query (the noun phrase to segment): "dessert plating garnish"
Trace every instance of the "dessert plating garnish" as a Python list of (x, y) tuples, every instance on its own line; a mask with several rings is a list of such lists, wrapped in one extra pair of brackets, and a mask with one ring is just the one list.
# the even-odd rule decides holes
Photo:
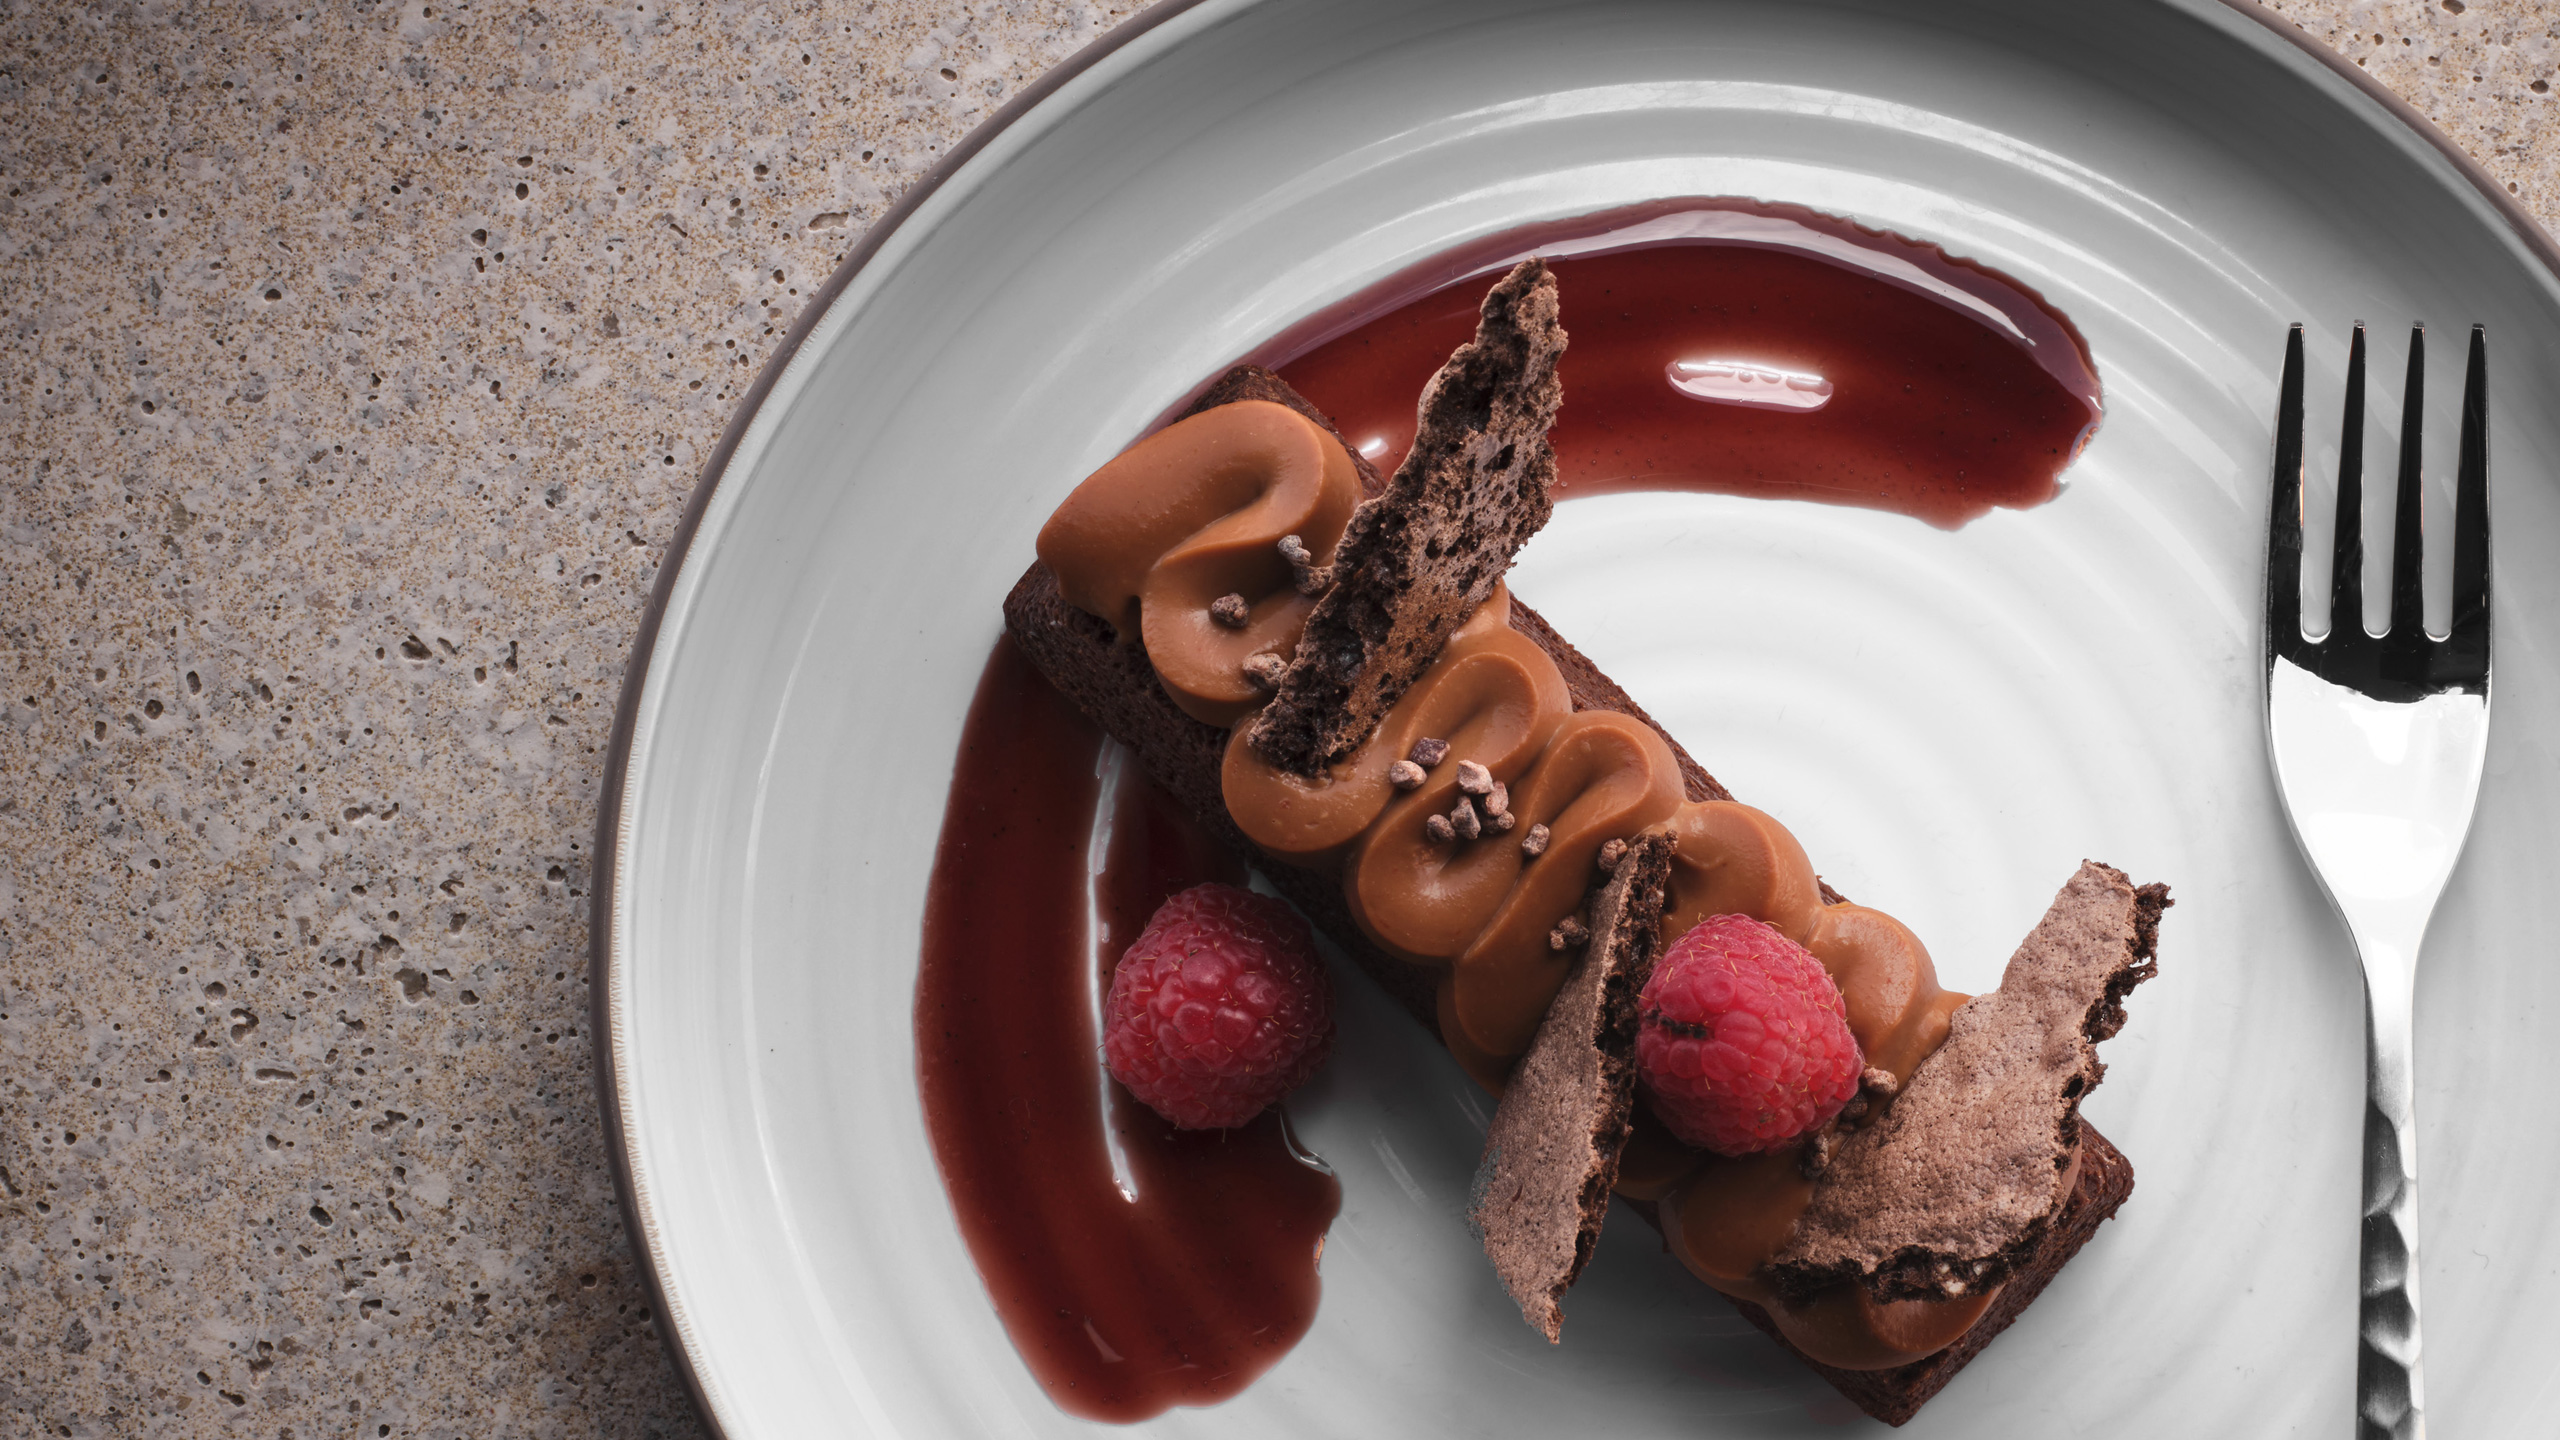
[(1667, 1128), (1688, 1144), (1733, 1157), (1779, 1150), (1811, 1134), (1816, 1155), (1804, 1162), (1817, 1169), (1830, 1161), (1829, 1124), (1859, 1088), (1861, 1058), (1840, 990), (1813, 955), (1764, 922), (1735, 914), (1707, 919), (1681, 937), (1656, 964), (1642, 991), (1636, 1054), (1639, 1083)]
[(1329, 1054), (1333, 1035), (1332, 994), (1305, 921), (1283, 902), (1229, 885), (1209, 883), (1180, 892), (1161, 906), (1115, 968), (1105, 1014), (1104, 1050), (1110, 1072), (1135, 1096), (1181, 1129), (1221, 1129), (1242, 1125), (1311, 1076)]

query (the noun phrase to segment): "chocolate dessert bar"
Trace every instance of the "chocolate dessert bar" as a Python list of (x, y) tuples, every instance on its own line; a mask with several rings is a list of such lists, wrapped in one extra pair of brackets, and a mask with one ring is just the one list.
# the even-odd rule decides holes
[[(1425, 392), (1416, 447), (1384, 485), (1323, 416), (1270, 373), (1239, 366), (1172, 425), (1097, 472), (1051, 519), (1036, 562), (1005, 601), (1007, 628), (1028, 659), (1213, 833), (1233, 845), (1502, 1099), (1489, 1137), (1473, 1219), (1525, 1318), (1556, 1339), (1563, 1294), (1587, 1261), (1614, 1186), (1683, 1242), (1735, 1219), (1780, 1227), (1764, 1250), (1681, 1258), (1870, 1412), (1898, 1423), (2010, 1320), (2130, 1191), (2130, 1165), (2076, 1115), (2125, 989), (2145, 976), (2162, 893), (2085, 866), (1992, 997), (1943, 992), (1916, 936), (1823, 887), (1783, 826), (1739, 804), (1613, 683), (1499, 584), (1513, 553), (1547, 518), (1559, 331), (1550, 277), (1532, 260), (1487, 294), (1477, 333)], [(1775, 1161), (1717, 1162), (1637, 1130), (1633, 1009), (1657, 949), (1707, 914), (1745, 914), (1809, 947), (1839, 978), (1872, 1087), (1824, 1131)], [(1990, 1186), (2000, 1220), (1903, 1245), (1915, 1178), (1936, 1189)], [(1997, 1143), (1921, 1153), (1987, 1117)], [(2073, 1046), (2037, 1038), (2066, 1021)], [(1897, 1222), (1861, 1228), (1861, 1208)]]

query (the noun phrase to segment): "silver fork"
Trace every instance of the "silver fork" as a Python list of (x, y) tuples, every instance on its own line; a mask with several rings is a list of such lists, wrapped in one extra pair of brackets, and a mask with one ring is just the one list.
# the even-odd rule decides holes
[(2303, 479), (2303, 331), (2292, 327), (2280, 387), (2268, 556), (2266, 655), (2269, 743), (2277, 781), (2295, 837), (2350, 932), (2366, 979), (2368, 1084), (2364, 1131), (2357, 1398), (2359, 1439), (2423, 1440), (2424, 1431), (2418, 1288), (2417, 1169), (2412, 1061), (2413, 978), (2421, 940), (2469, 829), (2483, 766), (2489, 714), (2491, 636), (2485, 332), (2471, 329), (2457, 474), (2451, 625), (2441, 640), (2425, 632), (2421, 603), (2420, 449), (2425, 330), (2412, 332), (2403, 411), (2388, 629), (2377, 637), (2363, 626), (2362, 532), (2365, 330), (2359, 322), (2351, 345), (2341, 446), (2330, 623), (2325, 636), (2307, 640), (2302, 629)]

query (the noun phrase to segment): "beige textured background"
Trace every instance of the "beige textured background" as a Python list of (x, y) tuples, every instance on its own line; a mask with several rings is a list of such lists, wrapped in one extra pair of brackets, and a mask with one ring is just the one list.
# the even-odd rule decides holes
[[(1136, 7), (1065, 0), (742, 4), (663, 0), (548, 9), (486, 2), (0, 4), (0, 887), (0, 1435), (693, 1436), (700, 1431), (660, 1343), (613, 1204), (586, 1034), (586, 863), (611, 708), (636, 620), (697, 468), (806, 296), (901, 190), (1009, 95)], [(2418, 105), (2546, 220), (2560, 220), (2560, 2), (2288, 0), (2278, 8)]]

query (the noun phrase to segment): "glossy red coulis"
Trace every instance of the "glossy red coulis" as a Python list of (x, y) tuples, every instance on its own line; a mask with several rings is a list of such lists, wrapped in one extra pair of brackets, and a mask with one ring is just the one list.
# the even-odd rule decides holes
[[(1232, 1397), (1297, 1343), (1316, 1314), (1320, 1245), (1341, 1200), (1335, 1177), (1299, 1158), (1276, 1111), (1235, 1132), (1178, 1132), (1104, 1076), (1096, 1022), (1110, 967), (1165, 897), (1205, 880), (1242, 881), (1242, 866), (1132, 767), (1106, 790), (1096, 771), (1106, 740), (1004, 640), (986, 665), (965, 725), (927, 898), (916, 1012), (920, 1081), (929, 1133), (965, 1238), (1012, 1342), (1060, 1408), (1094, 1420), (1125, 1421)], [(1098, 873), (1088, 861), (1099, 806), (1107, 806), (1108, 841)]]
[[(1688, 489), (1896, 510), (1951, 529), (1993, 509), (2046, 502), (2100, 417), (2100, 386), (2085, 345), (2068, 320), (2019, 282), (1926, 245), (1806, 209), (1727, 200), (1662, 202), (1495, 237), (1391, 280), (1280, 337), (1257, 355), (1324, 411), (1383, 473), (1392, 473), (1413, 438), (1416, 396), (1450, 351), (1470, 339), (1490, 279), (1522, 255), (1550, 256), (1570, 344), (1560, 366), (1565, 401), (1553, 433), (1561, 497), (1615, 489)], [(1675, 365), (1684, 376), (1703, 399), (1673, 384)]]

